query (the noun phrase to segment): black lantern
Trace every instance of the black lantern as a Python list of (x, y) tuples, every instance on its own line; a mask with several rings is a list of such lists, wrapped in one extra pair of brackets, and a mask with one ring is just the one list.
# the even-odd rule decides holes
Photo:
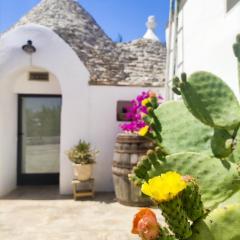
[(29, 54), (31, 54), (37, 51), (36, 50), (36, 49), (33, 45), (32, 41), (30, 40), (29, 40), (26, 42), (28, 43), (22, 46), (23, 51), (24, 51)]

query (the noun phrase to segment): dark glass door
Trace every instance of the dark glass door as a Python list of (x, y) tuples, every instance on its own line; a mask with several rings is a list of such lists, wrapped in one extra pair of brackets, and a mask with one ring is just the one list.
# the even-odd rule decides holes
[(33, 185), (58, 184), (59, 180), (59, 172), (60, 126), (61, 104), (61, 96), (37, 95), (19, 95), (18, 102), (19, 100), (18, 135), (18, 185)]

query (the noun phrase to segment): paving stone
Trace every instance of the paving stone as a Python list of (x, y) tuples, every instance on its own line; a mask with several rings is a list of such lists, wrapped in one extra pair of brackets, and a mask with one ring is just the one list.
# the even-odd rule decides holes
[[(112, 193), (105, 193), (97, 194), (96, 199), (87, 199), (74, 201), (71, 196), (59, 196), (57, 187), (53, 186), (40, 186), (36, 187), (22, 187), (13, 192), (0, 200), (0, 240), (7, 240), (66, 240), (133, 240), (140, 239), (130, 233), (133, 216), (138, 211), (138, 207), (130, 207), (121, 205), (116, 202)], [(162, 222), (162, 217), (159, 216), (160, 210), (155, 210), (158, 215), (160, 221)]]

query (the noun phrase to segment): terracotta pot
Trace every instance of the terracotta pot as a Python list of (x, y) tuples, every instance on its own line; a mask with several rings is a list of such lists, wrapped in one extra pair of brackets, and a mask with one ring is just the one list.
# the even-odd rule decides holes
[(93, 164), (77, 164), (73, 163), (73, 166), (74, 178), (78, 180), (83, 181), (90, 179), (92, 176), (93, 168)]

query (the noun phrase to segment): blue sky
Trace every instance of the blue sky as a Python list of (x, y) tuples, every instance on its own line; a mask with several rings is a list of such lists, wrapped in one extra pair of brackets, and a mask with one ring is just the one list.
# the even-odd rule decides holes
[[(117, 40), (119, 34), (123, 37), (123, 41), (128, 41), (142, 37), (145, 32), (145, 24), (146, 20), (149, 15), (155, 15), (158, 22), (157, 35), (160, 37), (161, 41), (165, 41), (165, 28), (168, 17), (168, 6), (169, 0), (79, 0), (80, 4), (91, 14), (103, 29), (113, 40)], [(0, 0), (0, 32), (7, 30), (12, 25), (22, 16), (26, 14), (30, 9), (40, 1), (38, 0)]]

